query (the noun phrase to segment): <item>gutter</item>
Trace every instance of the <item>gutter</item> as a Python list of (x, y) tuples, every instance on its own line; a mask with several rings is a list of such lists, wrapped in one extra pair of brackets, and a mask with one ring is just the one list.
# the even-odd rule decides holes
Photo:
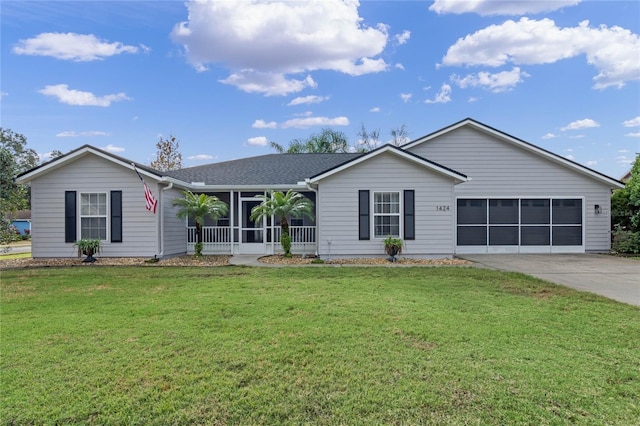
[(164, 210), (163, 206), (164, 192), (173, 188), (174, 184), (173, 182), (169, 182), (169, 185), (161, 189), (161, 200), (160, 198), (161, 205), (159, 218), (160, 222), (160, 252), (158, 256), (162, 259), (164, 256), (164, 218)]
[[(319, 216), (320, 211), (317, 207), (318, 203), (318, 190), (311, 185), (309, 178), (305, 178), (304, 184), (308, 190), (316, 194), (316, 199), (315, 206), (317, 213), (316, 218), (315, 216), (316, 230), (315, 256), (318, 257), (319, 255), (318, 251), (319, 245)], [(304, 182), (298, 182), (299, 185)]]

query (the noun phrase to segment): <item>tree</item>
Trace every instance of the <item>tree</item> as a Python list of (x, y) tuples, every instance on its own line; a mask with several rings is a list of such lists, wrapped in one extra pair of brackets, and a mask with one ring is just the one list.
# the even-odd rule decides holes
[(358, 131), (359, 142), (359, 146), (356, 152), (367, 152), (372, 150), (376, 148), (380, 143), (379, 138), (380, 130), (378, 129), (368, 132), (363, 123), (359, 132)]
[(15, 184), (14, 180), (17, 175), (30, 169), (37, 165), (39, 158), (37, 154), (33, 149), (27, 148), (27, 141), (25, 136), (8, 129), (0, 128), (0, 241), (7, 242), (14, 240), (17, 236), (9, 218), (15, 211), (29, 208), (29, 186)]
[(180, 207), (176, 215), (179, 219), (193, 218), (195, 223), (197, 239), (195, 246), (195, 256), (202, 256), (202, 244), (203, 236), (202, 227), (207, 216), (215, 220), (226, 215), (228, 211), (228, 204), (220, 200), (215, 196), (210, 196), (206, 194), (195, 194), (190, 191), (186, 190), (183, 193), (185, 198), (178, 198), (173, 201), (173, 206)]
[(161, 136), (156, 145), (157, 150), (156, 159), (150, 163), (150, 167), (160, 171), (176, 170), (182, 168), (182, 155), (179, 151), (179, 141), (171, 133), (168, 138), (164, 139)]
[(640, 232), (640, 154), (637, 154), (631, 170), (630, 180), (626, 184), (626, 188), (629, 192), (629, 205), (634, 210), (631, 217), (631, 223), (634, 231)]
[(390, 132), (392, 139), (390, 143), (398, 147), (407, 143), (410, 141), (407, 128), (405, 124), (403, 124), (396, 128), (391, 129)]
[(347, 140), (345, 133), (328, 128), (324, 128), (319, 134), (313, 134), (306, 139), (295, 139), (291, 141), (286, 149), (281, 145), (275, 142), (271, 142), (270, 146), (280, 153), (338, 153), (351, 152)]
[(256, 195), (256, 197), (262, 200), (261, 204), (253, 208), (249, 219), (257, 223), (261, 219), (270, 217), (279, 218), (281, 227), (281, 244), (283, 248), (285, 257), (291, 257), (291, 238), (289, 232), (289, 218), (300, 218), (305, 216), (314, 219), (313, 202), (302, 194), (289, 189), (286, 194), (280, 191), (275, 191), (268, 195)]

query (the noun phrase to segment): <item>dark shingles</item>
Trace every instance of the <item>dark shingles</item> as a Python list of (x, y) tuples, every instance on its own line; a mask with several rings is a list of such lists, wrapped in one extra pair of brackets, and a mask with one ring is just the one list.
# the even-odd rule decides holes
[(349, 161), (361, 155), (357, 153), (310, 153), (306, 154), (271, 154), (187, 168), (175, 171), (163, 172), (168, 176), (188, 183), (195, 182), (202, 182), (206, 185), (256, 185), (260, 186), (279, 185), (294, 185), (301, 181)]

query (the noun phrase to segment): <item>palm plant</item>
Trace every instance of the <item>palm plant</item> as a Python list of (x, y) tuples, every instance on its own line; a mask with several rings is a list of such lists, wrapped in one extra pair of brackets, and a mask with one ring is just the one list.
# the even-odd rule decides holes
[(216, 196), (212, 196), (205, 194), (195, 194), (190, 191), (183, 190), (184, 198), (178, 198), (173, 201), (173, 207), (180, 207), (176, 215), (179, 219), (193, 218), (195, 223), (197, 241), (195, 245), (195, 256), (202, 256), (202, 242), (203, 236), (202, 227), (207, 216), (215, 220), (226, 215), (228, 211), (228, 204), (220, 200)]
[(264, 195), (256, 195), (256, 198), (263, 200), (261, 204), (253, 208), (249, 219), (257, 223), (260, 220), (271, 216), (280, 218), (281, 232), (281, 243), (285, 257), (291, 257), (291, 241), (288, 218), (301, 218), (305, 216), (314, 219), (313, 208), (313, 202), (302, 194), (292, 190), (285, 192), (277, 191), (272, 192), (270, 196)]

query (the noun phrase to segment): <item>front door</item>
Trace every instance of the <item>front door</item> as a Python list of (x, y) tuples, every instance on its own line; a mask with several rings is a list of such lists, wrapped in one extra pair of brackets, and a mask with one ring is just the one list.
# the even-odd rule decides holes
[(257, 223), (250, 220), (251, 210), (256, 206), (260, 205), (262, 201), (251, 198), (253, 199), (241, 199), (241, 224), (240, 235), (239, 254), (264, 254), (265, 252), (263, 219), (259, 220)]

